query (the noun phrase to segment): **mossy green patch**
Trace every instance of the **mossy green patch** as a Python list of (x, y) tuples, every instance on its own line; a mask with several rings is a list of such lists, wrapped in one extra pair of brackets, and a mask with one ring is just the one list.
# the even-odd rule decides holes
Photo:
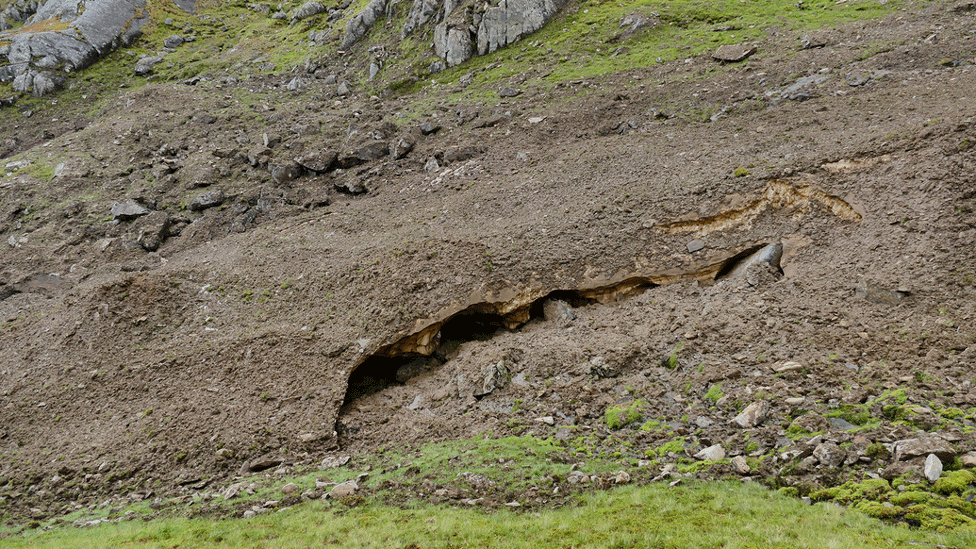
[(674, 453), (682, 456), (684, 452), (684, 445), (686, 441), (684, 437), (679, 437), (661, 445), (654, 449), (653, 452), (659, 457), (664, 457), (669, 453)]
[(871, 414), (868, 406), (858, 405), (841, 405), (838, 409), (828, 413), (826, 417), (838, 417), (854, 425), (862, 426), (871, 421)]
[(715, 403), (724, 396), (721, 384), (716, 383), (711, 386), (704, 396), (704, 398), (711, 401)]
[(935, 491), (943, 495), (960, 494), (976, 482), (976, 476), (971, 471), (963, 469), (964, 470), (953, 471), (946, 473), (936, 482), (934, 487)]
[(853, 502), (866, 499), (875, 500), (886, 500), (891, 491), (891, 487), (887, 481), (883, 479), (867, 479), (860, 483), (851, 481), (839, 486), (817, 491), (811, 494), (811, 498), (818, 501), (833, 501), (838, 503), (849, 504)]
[(613, 429), (619, 429), (632, 423), (640, 421), (643, 416), (643, 408), (645, 405), (644, 401), (638, 400), (627, 404), (614, 406), (607, 409), (605, 413), (605, 422), (608, 428)]

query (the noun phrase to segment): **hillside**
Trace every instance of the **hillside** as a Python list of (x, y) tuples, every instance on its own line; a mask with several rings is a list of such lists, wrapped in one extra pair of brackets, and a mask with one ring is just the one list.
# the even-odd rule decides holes
[[(326, 458), (372, 456), (429, 442), (533, 436), (560, 446), (553, 458), (586, 474), (550, 480), (567, 494), (621, 478), (586, 466), (597, 462), (640, 483), (675, 476), (750, 478), (803, 495), (852, 503), (822, 489), (879, 478), (928, 490), (936, 459), (947, 474), (976, 468), (976, 327), (976, 148), (974, 5), (963, 1), (570, 3), (560, 6), (543, 30), (453, 66), (437, 66), (437, 16), (404, 36), (407, 5), (386, 6), (360, 40), (347, 43), (349, 25), (368, 5), (346, 2), (306, 18), (295, 17), (303, 2), (283, 2), (281, 11), (243, 2), (148, 2), (142, 33), (39, 97), (0, 87), (0, 338), (0, 508), (10, 523), (51, 519), (94, 503), (215, 494), (276, 469), (313, 470)], [(942, 489), (931, 515), (913, 515), (909, 504), (874, 515), (928, 526), (971, 522), (974, 476)], [(458, 504), (473, 497), (470, 486), (403, 479), (400, 492)], [(518, 496), (529, 507), (564, 501), (547, 490), (525, 488)], [(513, 494), (502, 487), (484, 490), (482, 505), (503, 506)], [(452, 14), (486, 17), (466, 3)]]

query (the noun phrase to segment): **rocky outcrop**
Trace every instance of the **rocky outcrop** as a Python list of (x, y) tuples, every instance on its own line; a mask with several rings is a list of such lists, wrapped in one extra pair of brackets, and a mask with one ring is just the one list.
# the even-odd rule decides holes
[(65, 73), (83, 69), (119, 45), (131, 43), (139, 35), (147, 17), (145, 0), (49, 0), (38, 7), (23, 27), (0, 31), (0, 42), (10, 42), (0, 48), (0, 81), (13, 83), (14, 90), (40, 96), (53, 90), (62, 82)]
[(365, 35), (381, 16), (386, 12), (387, 4), (386, 0), (372, 0), (365, 9), (349, 20), (346, 26), (346, 33), (343, 39), (342, 48), (344, 49), (349, 47)]
[(515, 42), (524, 36), (538, 30), (550, 20), (564, 4), (564, 0), (501, 0), (497, 5), (486, 10), (478, 26), (477, 37), (477, 47), (479, 55), (494, 52), (499, 48)]
[[(515, 42), (525, 36), (542, 28), (565, 4), (565, 0), (500, 0), (494, 6), (490, 3), (478, 4), (456, 0), (414, 0), (400, 35), (405, 38), (422, 26), (434, 21), (434, 54), (449, 67), (459, 65), (476, 54), (483, 55)], [(384, 0), (373, 0), (366, 9), (351, 20), (347, 25), (343, 48), (347, 48), (363, 37), (376, 20), (387, 8)]]

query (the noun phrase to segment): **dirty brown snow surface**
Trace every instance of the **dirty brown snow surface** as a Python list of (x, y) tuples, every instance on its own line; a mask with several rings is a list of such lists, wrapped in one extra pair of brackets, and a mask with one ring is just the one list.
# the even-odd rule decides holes
[[(26, 152), (31, 164), (0, 177), (0, 499), (14, 516), (52, 516), (109, 495), (176, 494), (228, 485), (261, 456), (310, 465), (336, 453), (368, 453), (385, 444), (526, 434), (559, 439), (630, 440), (628, 464), (680, 435), (684, 449), (658, 458), (675, 461), (720, 443), (727, 457), (771, 455), (748, 472), (721, 463), (702, 475), (752, 475), (776, 484), (830, 485), (874, 471), (908, 472), (926, 457), (867, 451), (927, 433), (944, 438), (958, 457), (976, 448), (973, 434), (976, 290), (976, 121), (973, 13), (936, 3), (926, 11), (827, 31), (826, 47), (803, 49), (795, 36), (771, 36), (747, 63), (721, 65), (707, 56), (571, 83), (480, 103), (446, 103), (451, 86), (426, 89), (422, 112), (410, 96), (378, 99), (355, 93), (336, 99), (313, 79), (301, 93), (284, 89), (291, 76), (229, 83), (153, 84), (128, 92), (89, 121), (25, 119), (15, 106), (0, 109), (4, 156)], [(641, 421), (611, 430), (605, 411), (639, 402)], [(780, 243), (779, 261), (743, 263), (751, 252)], [(651, 419), (667, 428), (638, 429)]]

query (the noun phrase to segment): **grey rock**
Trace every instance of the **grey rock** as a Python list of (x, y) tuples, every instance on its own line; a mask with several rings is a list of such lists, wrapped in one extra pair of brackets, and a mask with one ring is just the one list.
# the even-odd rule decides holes
[(564, 301), (556, 299), (547, 299), (543, 304), (543, 314), (546, 321), (565, 326), (572, 322), (575, 318), (575, 313), (572, 307)]
[(726, 63), (739, 62), (744, 60), (756, 53), (757, 49), (755, 46), (744, 44), (726, 45), (721, 46), (712, 54), (712, 58), (718, 61)]
[(141, 28), (147, 20), (144, 0), (93, 0), (83, 3), (76, 0), (49, 0), (38, 8), (30, 22), (34, 23), (56, 18), (67, 24), (67, 30), (47, 30), (20, 32), (9, 36), (10, 43), (0, 51), (0, 61), (8, 62), (0, 70), (0, 81), (13, 82), (14, 91), (32, 93), (39, 96), (49, 92), (62, 83), (62, 78), (46, 71), (45, 67), (57, 70), (57, 74), (80, 70), (87, 67), (119, 45), (131, 43), (141, 32)]
[(436, 26), (434, 30), (434, 41), (435, 55), (443, 60), (448, 67), (454, 67), (471, 58), (475, 51), (470, 35), (467, 28), (457, 28), (449, 26), (446, 22)]
[(437, 61), (432, 63), (428, 67), (428, 72), (432, 74), (436, 74), (442, 72), (447, 69), (447, 64), (443, 61)]
[(349, 86), (347, 82), (344, 81), (339, 84), (337, 88), (337, 92), (336, 92), (338, 96), (342, 97), (346, 96), (350, 94), (350, 90)]
[(701, 250), (705, 248), (705, 243), (699, 239), (694, 239), (696, 240), (689, 241), (686, 246), (689, 253), (693, 253)]
[(322, 3), (314, 1), (310, 1), (305, 3), (297, 10), (292, 18), (293, 22), (299, 21), (326, 12), (327, 8)]
[(191, 211), (201, 211), (210, 208), (219, 206), (223, 204), (225, 198), (223, 192), (220, 190), (214, 190), (203, 193), (191, 200), (188, 206)]
[(323, 460), (320, 464), (319, 469), (323, 470), (340, 467), (346, 464), (350, 461), (351, 457), (347, 455), (343, 456), (329, 456), (323, 459)]
[(414, 148), (416, 144), (416, 138), (411, 135), (403, 135), (393, 140), (390, 145), (390, 155), (395, 159), (399, 160), (407, 156)]
[(477, 398), (481, 398), (506, 385), (510, 378), (510, 372), (506, 360), (503, 359), (496, 363), (485, 365), (482, 369), (483, 381), (479, 391), (473, 395)]
[(149, 209), (141, 205), (134, 200), (129, 199), (123, 202), (113, 204), (111, 211), (113, 218), (120, 221), (127, 221), (132, 220), (150, 213)]
[(801, 49), (805, 50), (808, 49), (821, 48), (827, 46), (827, 38), (821, 34), (813, 33), (803, 34), (800, 39)]
[(793, 100), (803, 100), (803, 93), (811, 98), (816, 96), (812, 91), (829, 80), (829, 76), (822, 74), (815, 74), (798, 78), (795, 83), (780, 91), (779, 96), (785, 98), (789, 98)]
[(500, 48), (515, 42), (525, 36), (542, 28), (558, 11), (565, 4), (565, 0), (507, 0), (494, 7), (488, 8), (484, 13), (477, 27), (477, 50), (479, 55), (493, 52)]
[(440, 165), (436, 157), (430, 157), (425, 164), (424, 169), (425, 172), (430, 173), (438, 171), (440, 169)]
[(140, 230), (136, 240), (146, 251), (153, 252), (157, 250), (170, 234), (170, 230), (172, 222), (170, 217), (166, 212), (158, 211), (154, 211), (139, 220)]
[(936, 482), (941, 477), (943, 470), (943, 465), (940, 459), (934, 454), (929, 454), (924, 462), (923, 473), (926, 479), (930, 482)]
[(300, 77), (296, 76), (286, 85), (286, 89), (293, 91), (301, 91), (305, 89), (306, 85), (305, 81)]
[(833, 417), (828, 419), (830, 425), (830, 429), (837, 431), (847, 431), (859, 428), (858, 426), (847, 421), (842, 418)]
[(414, 0), (410, 11), (409, 11), (401, 33), (401, 38), (405, 38), (415, 29), (427, 23), (436, 12), (440, 6), (439, 0)]
[(603, 356), (597, 356), (590, 359), (590, 374), (600, 378), (611, 378), (618, 377), (621, 373), (621, 368), (617, 365), (607, 363)]
[(499, 97), (507, 98), (516, 97), (522, 92), (518, 89), (506, 86), (502, 86), (498, 91)]
[(384, 141), (376, 141), (365, 144), (358, 148), (340, 155), (337, 159), (336, 163), (339, 168), (346, 169), (358, 166), (368, 162), (380, 159), (388, 155), (389, 151), (389, 144)]
[(848, 85), (852, 87), (857, 87), (862, 86), (868, 83), (871, 79), (871, 75), (867, 73), (859, 71), (854, 71), (849, 73), (845, 76), (845, 80)]
[(358, 195), (365, 194), (369, 191), (362, 182), (357, 179), (350, 177), (348, 177), (343, 179), (334, 181), (333, 186), (336, 190), (342, 193), (352, 195)]
[(381, 15), (385, 13), (387, 4), (386, 0), (372, 0), (362, 11), (353, 17), (347, 22), (345, 35), (341, 45), (341, 49), (347, 49), (366, 34), (375, 23)]
[(813, 450), (813, 456), (822, 464), (829, 467), (838, 467), (844, 462), (847, 456), (845, 451), (834, 442), (828, 441), (820, 444)]
[(441, 126), (430, 122), (423, 122), (420, 126), (421, 133), (425, 136), (429, 135), (434, 134), (441, 130)]
[(769, 404), (764, 400), (760, 400), (752, 403), (746, 407), (743, 411), (732, 420), (735, 424), (743, 428), (751, 428), (760, 425), (765, 419), (769, 409)]
[(299, 491), (300, 487), (296, 484), (291, 482), (286, 484), (281, 488), (281, 492), (286, 495), (291, 495)]
[(714, 461), (725, 458), (726, 454), (721, 444), (716, 444), (703, 449), (694, 455), (696, 459), (708, 461)]
[(269, 170), (273, 180), (280, 185), (285, 184), (299, 178), (303, 173), (303, 168), (296, 162), (288, 162), (284, 164), (269, 164)]
[(732, 458), (731, 463), (733, 469), (740, 474), (748, 474), (751, 472), (751, 468), (748, 464), (746, 457), (740, 455)]
[(159, 56), (144, 56), (137, 62), (134, 69), (134, 73), (138, 76), (145, 76), (152, 73), (154, 67), (163, 61), (163, 57)]
[(897, 441), (893, 443), (893, 452), (895, 461), (904, 461), (933, 454), (943, 460), (948, 460), (956, 455), (956, 451), (948, 442), (941, 438), (929, 435), (921, 438), (916, 438)]
[(374, 79), (380, 70), (380, 66), (375, 62), (371, 62), (369, 67), (368, 76), (368, 80), (370, 81)]
[(185, 41), (183, 37), (179, 35), (173, 35), (168, 37), (164, 40), (163, 44), (165, 48), (173, 49), (178, 47), (184, 43)]
[(330, 492), (325, 495), (323, 499), (342, 499), (354, 495), (359, 489), (358, 483), (354, 480), (350, 480), (337, 485), (330, 490)]
[(780, 262), (782, 257), (783, 247), (781, 243), (777, 242), (765, 246), (741, 261), (728, 273), (727, 278), (738, 278), (744, 280), (749, 286), (757, 287), (772, 277), (778, 277), (780, 273)]
[(243, 464), (241, 470), (242, 474), (253, 472), (258, 472), (277, 467), (285, 462), (283, 458), (265, 455), (254, 459)]
[(338, 154), (333, 151), (317, 151), (305, 155), (295, 160), (299, 165), (309, 171), (317, 173), (325, 173), (331, 170), (335, 164)]
[(960, 461), (963, 466), (970, 468), (976, 467), (976, 451), (970, 451), (960, 456)]

